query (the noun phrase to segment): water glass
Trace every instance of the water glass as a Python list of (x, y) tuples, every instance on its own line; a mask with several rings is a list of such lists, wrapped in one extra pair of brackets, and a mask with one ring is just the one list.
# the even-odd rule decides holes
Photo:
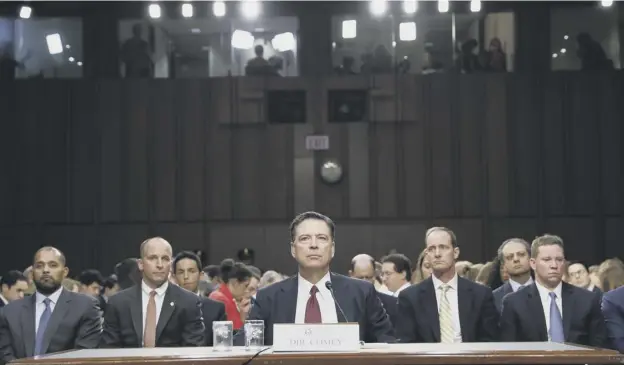
[(233, 344), (233, 325), (232, 321), (214, 321), (212, 325), (213, 333), (213, 351), (231, 351)]
[(245, 349), (252, 351), (257, 351), (264, 347), (264, 320), (247, 320), (244, 325), (245, 345)]

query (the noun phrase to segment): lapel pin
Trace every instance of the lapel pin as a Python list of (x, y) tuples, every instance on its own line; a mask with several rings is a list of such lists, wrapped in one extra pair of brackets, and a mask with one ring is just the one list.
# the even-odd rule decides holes
[(170, 306), (174, 307), (172, 306), (174, 306), (174, 302), (170, 302)]

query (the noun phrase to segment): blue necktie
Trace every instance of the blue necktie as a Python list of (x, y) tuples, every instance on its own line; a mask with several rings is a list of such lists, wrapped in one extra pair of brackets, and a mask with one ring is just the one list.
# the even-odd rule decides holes
[(562, 318), (561, 314), (557, 306), (556, 299), (557, 296), (554, 292), (550, 292), (549, 295), (551, 300), (550, 309), (550, 338), (551, 342), (556, 342), (561, 343), (565, 342), (565, 338), (564, 334)]
[(45, 332), (50, 318), (52, 313), (51, 306), (50, 308), (51, 301), (49, 298), (45, 298), (43, 302), (45, 306), (45, 308), (40, 318), (36, 336), (34, 354), (36, 356), (42, 354), (43, 341)]

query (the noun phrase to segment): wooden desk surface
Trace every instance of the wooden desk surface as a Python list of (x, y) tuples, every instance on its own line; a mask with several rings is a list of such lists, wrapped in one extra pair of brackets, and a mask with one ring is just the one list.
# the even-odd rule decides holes
[[(465, 343), (448, 345), (437, 344), (367, 344), (358, 353), (274, 353), (270, 348), (253, 359), (249, 365), (327, 365), (331, 364), (350, 365), (400, 365), (443, 364), (447, 365), (478, 364), (624, 364), (624, 356), (614, 351), (573, 345), (553, 343)], [(112, 349), (79, 350), (14, 361), (13, 365), (80, 365), (87, 364), (110, 365), (156, 365), (169, 364), (192, 365), (213, 364), (242, 365), (253, 357), (255, 352), (246, 351), (242, 348), (235, 348), (229, 352), (215, 352), (211, 347), (199, 348)]]

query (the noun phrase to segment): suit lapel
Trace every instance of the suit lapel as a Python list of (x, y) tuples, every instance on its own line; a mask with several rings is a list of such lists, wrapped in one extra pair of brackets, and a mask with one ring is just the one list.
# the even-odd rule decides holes
[(141, 286), (137, 285), (133, 291), (133, 297), (129, 298), (130, 300), (130, 309), (132, 322), (137, 338), (137, 343), (142, 347), (143, 339), (143, 328), (142, 291)]
[(567, 342), (569, 336), (572, 319), (575, 313), (575, 304), (573, 296), (573, 288), (566, 283), (562, 283), (562, 317), (564, 329), (564, 335)]
[(421, 295), (420, 297), (421, 299), (420, 307), (426, 312), (425, 318), (430, 318), (431, 331), (432, 331), (434, 342), (440, 342), (440, 331), (439, 314), (435, 289), (433, 285), (433, 282), (430, 277), (426, 282), (423, 283), (420, 289)]
[(26, 357), (32, 357), (34, 352), (35, 338), (36, 340), (35, 329), (36, 303), (36, 295), (34, 294), (29, 298), (28, 298), (23, 301), (21, 315), (22, 335), (24, 343), (24, 350)]
[[(338, 322), (346, 322), (349, 320), (356, 323), (354, 316), (354, 312), (351, 305), (350, 294), (348, 286), (343, 278), (334, 274), (330, 274), (333, 289), (335, 298), (335, 303), (336, 311)], [(344, 317), (338, 306), (338, 302), (341, 305), (345, 315), (349, 318), (344, 318)]]
[(295, 323), (296, 311), (296, 307), (298, 292), (298, 275), (293, 276), (293, 277), (286, 279), (284, 284), (281, 289), (281, 294), (279, 300), (279, 305), (282, 310), (278, 311), (278, 317), (275, 323)]
[(465, 329), (473, 328), (468, 325), (473, 314), (473, 301), (472, 288), (465, 282), (463, 278), (458, 277), (458, 306), (460, 322), (460, 327), (462, 335), (462, 340), (468, 342), (474, 341), (474, 338), (469, 337), (473, 334)]
[(159, 317), (157, 322), (156, 333), (156, 343), (158, 343), (159, 338), (171, 317), (175, 309), (175, 303), (177, 296), (173, 292), (174, 288), (172, 284), (169, 284), (166, 290), (162, 306)]
[(529, 312), (531, 321), (535, 324), (538, 334), (539, 340), (544, 341), (548, 341), (548, 336), (546, 322), (544, 314), (544, 310), (538, 290), (536, 285), (532, 284), (529, 288), (526, 289), (528, 314)]
[(56, 333), (61, 322), (67, 314), (70, 308), (71, 304), (70, 304), (72, 297), (70, 293), (63, 289), (55, 306), (45, 331), (41, 351), (43, 353), (47, 353), (50, 342), (55, 333)]
[(508, 294), (513, 293), (513, 289), (510, 283), (508, 282), (504, 284), (503, 293), (503, 297)]

